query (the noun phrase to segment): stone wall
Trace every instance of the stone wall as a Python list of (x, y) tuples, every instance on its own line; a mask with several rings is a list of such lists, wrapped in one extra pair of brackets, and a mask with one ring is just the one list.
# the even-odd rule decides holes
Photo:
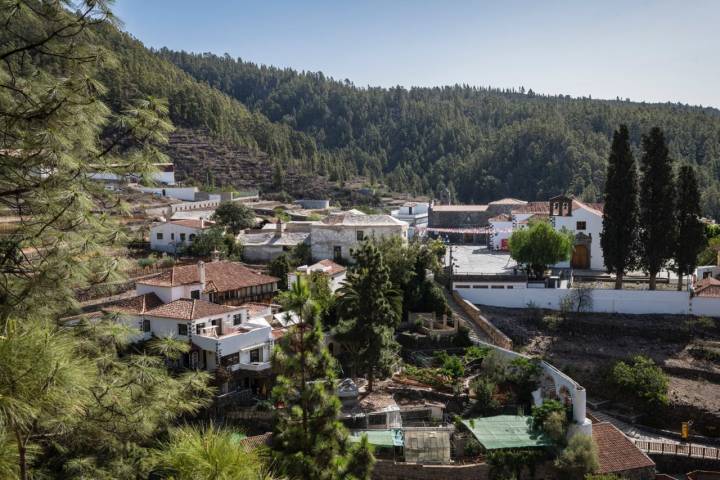
[[(485, 480), (489, 479), (490, 466), (485, 463), (481, 463), (457, 465), (432, 465), (412, 464), (401, 462), (395, 462), (391, 460), (377, 460), (372, 478), (378, 480)], [(529, 472), (525, 471), (521, 478), (525, 480), (532, 478), (536, 480), (549, 480), (557, 478), (557, 473), (550, 462), (537, 467), (534, 476), (530, 476)]]
[(472, 320), (479, 326), (492, 342), (492, 343), (505, 349), (512, 350), (512, 340), (508, 337), (481, 314), (478, 308), (460, 296), (456, 290), (453, 290), (452, 295), (455, 300)]

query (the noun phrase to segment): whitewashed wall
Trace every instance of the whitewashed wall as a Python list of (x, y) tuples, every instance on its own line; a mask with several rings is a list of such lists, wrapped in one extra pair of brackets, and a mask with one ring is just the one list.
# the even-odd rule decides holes
[[(720, 298), (698, 297), (691, 299), (687, 291), (648, 291), (592, 289), (593, 311), (597, 312), (639, 314), (688, 314), (714, 316), (720, 316)], [(531, 302), (541, 308), (559, 310), (562, 299), (571, 293), (573, 289), (528, 289), (494, 290), (468, 289), (462, 288), (456, 290), (460, 296), (474, 304), (514, 308), (525, 308)]]
[(343, 260), (352, 260), (350, 251), (360, 243), (357, 239), (357, 232), (362, 231), (365, 238), (373, 237), (378, 238), (394, 236), (400, 236), (403, 238), (407, 238), (408, 225), (406, 224), (373, 226), (371, 225), (335, 225), (317, 224), (311, 225), (311, 251), (313, 260), (334, 259), (334, 246), (340, 246)]
[(195, 195), (198, 191), (198, 187), (139, 187), (139, 190), (146, 193), (151, 193), (160, 196), (172, 198), (187, 201), (195, 201)]

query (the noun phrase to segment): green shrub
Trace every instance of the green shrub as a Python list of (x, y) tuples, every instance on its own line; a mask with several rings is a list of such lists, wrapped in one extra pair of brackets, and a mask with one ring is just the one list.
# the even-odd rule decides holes
[(533, 422), (536, 428), (540, 428), (552, 413), (561, 412), (566, 418), (566, 407), (560, 401), (551, 399), (549, 400), (544, 400), (541, 405), (532, 407), (532, 412)]
[(149, 257), (138, 259), (137, 263), (140, 268), (144, 268), (154, 266), (157, 260), (154, 256), (149, 256)]
[(163, 257), (159, 262), (159, 266), (163, 268), (167, 268), (171, 267), (175, 265), (175, 262), (173, 258), (169, 257)]
[(482, 347), (474, 345), (467, 348), (463, 357), (466, 364), (473, 362), (473, 361), (483, 359), (487, 357), (491, 350), (489, 347)]
[(484, 377), (478, 377), (471, 382), (470, 388), (475, 394), (475, 400), (471, 408), (471, 413), (486, 416), (491, 414), (498, 410), (501, 406), (494, 397), (495, 391), (497, 387), (496, 384), (489, 379)]
[(489, 478), (492, 480), (515, 480), (521, 478), (522, 472), (526, 467), (531, 473), (531, 478), (537, 464), (545, 458), (546, 454), (543, 450), (531, 449), (501, 449), (489, 452), (487, 456), (487, 462), (490, 467)]
[(572, 480), (579, 478), (583, 478), (586, 474), (596, 472), (599, 467), (598, 454), (597, 448), (590, 435), (576, 434), (569, 441), (567, 446), (556, 459), (554, 463), (560, 474), (560, 478)]
[(694, 346), (689, 349), (690, 355), (697, 359), (705, 360), (710, 361), (716, 363), (720, 363), (720, 351), (715, 349), (709, 348), (701, 345), (699, 346)]
[(464, 455), (467, 457), (476, 457), (482, 452), (482, 447), (480, 443), (474, 437), (470, 437), (464, 447)]
[(652, 359), (638, 355), (632, 358), (632, 363), (620, 361), (615, 364), (611, 372), (611, 381), (619, 392), (624, 396), (636, 399), (646, 409), (650, 409), (659, 405), (667, 405), (668, 401), (667, 395), (668, 385), (668, 379), (662, 369), (656, 365)]
[(554, 314), (550, 315), (547, 315), (542, 318), (542, 323), (544, 327), (553, 332), (558, 330), (562, 324), (564, 320), (562, 316)]

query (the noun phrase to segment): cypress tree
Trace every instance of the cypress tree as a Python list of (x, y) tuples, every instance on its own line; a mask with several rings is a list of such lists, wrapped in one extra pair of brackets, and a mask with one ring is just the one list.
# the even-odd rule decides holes
[(395, 329), (399, 321), (402, 300), (393, 288), (388, 269), (383, 260), (382, 254), (374, 243), (366, 240), (353, 253), (356, 263), (347, 277), (346, 283), (340, 290), (338, 309), (340, 313), (340, 322), (335, 332), (336, 337), (352, 353), (351, 358), (353, 373), (366, 375), (368, 380), (368, 390), (372, 391), (376, 376), (385, 376), (391, 374), (391, 369), (396, 360), (399, 347), (394, 337)]
[(619, 129), (614, 132), (611, 152), (608, 164), (604, 196), (603, 230), (600, 239), (603, 252), (604, 262), (608, 272), (616, 274), (615, 289), (622, 289), (623, 277), (626, 271), (633, 267), (637, 260), (638, 234), (638, 199), (637, 170), (630, 146), (627, 125), (620, 125)]
[(658, 273), (672, 257), (675, 247), (675, 188), (672, 167), (672, 163), (662, 130), (655, 126), (647, 135), (643, 136), (642, 144), (644, 151), (641, 166), (643, 176), (640, 183), (640, 265), (649, 275), (649, 290), (656, 290), (656, 278)]
[(275, 403), (282, 406), (279, 410), (273, 438), (273, 457), (280, 473), (294, 479), (309, 480), (364, 480), (369, 479), (374, 461), (370, 447), (365, 439), (353, 448), (347, 440), (347, 432), (339, 420), (340, 402), (335, 392), (336, 385), (335, 362), (324, 343), (318, 307), (311, 297), (307, 282), (302, 278), (293, 284), (292, 289), (281, 296), (281, 303), (288, 309), (298, 313), (300, 320), (280, 341), (273, 354), (273, 369), (278, 375), (272, 394)]
[(701, 221), (700, 196), (696, 177), (693, 167), (686, 165), (680, 168), (678, 176), (678, 186), (676, 212), (677, 234), (674, 257), (675, 267), (678, 277), (677, 289), (681, 291), (683, 276), (692, 273), (696, 267), (698, 255), (704, 248), (706, 244), (706, 238), (704, 234), (704, 227)]

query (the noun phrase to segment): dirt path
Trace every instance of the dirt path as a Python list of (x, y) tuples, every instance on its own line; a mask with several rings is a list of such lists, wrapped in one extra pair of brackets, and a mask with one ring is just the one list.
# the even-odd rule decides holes
[(469, 336), (473, 342), (480, 341), (491, 344), (493, 343), (490, 339), (480, 328), (464, 311), (457, 303), (447, 291), (445, 288), (441, 288), (446, 298), (449, 307), (453, 313), (453, 317), (461, 319), (462, 323), (470, 329)]

